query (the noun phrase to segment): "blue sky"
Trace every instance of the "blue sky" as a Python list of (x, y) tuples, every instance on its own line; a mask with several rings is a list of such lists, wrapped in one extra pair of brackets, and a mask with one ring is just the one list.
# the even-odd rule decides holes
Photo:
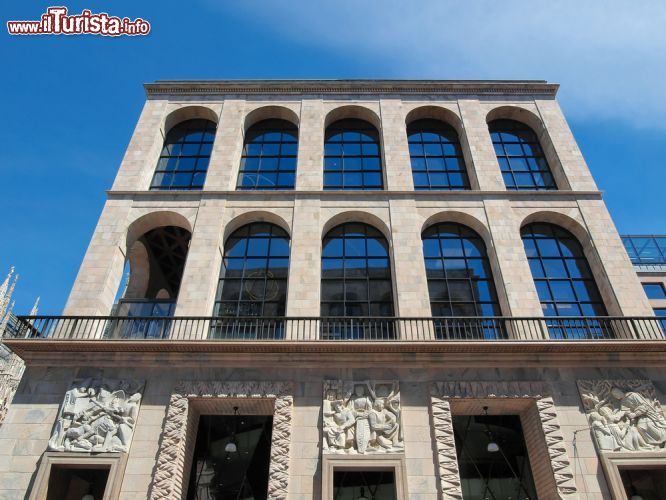
[[(17, 313), (27, 313), (37, 295), (42, 297), (41, 313), (60, 314), (98, 217), (144, 101), (142, 83), (162, 79), (271, 78), (358, 78), (543, 79), (563, 84), (558, 98), (621, 233), (666, 233), (663, 211), (663, 186), (666, 151), (666, 50), (666, 2), (648, 1), (478, 1), (418, 0), (414, 2), (355, 0), (267, 0), (221, 1), (205, 0), (146, 2), (65, 2), (71, 14), (85, 8), (122, 17), (142, 17), (153, 24), (150, 36), (114, 38), (87, 36), (1, 37), (3, 115), (0, 121), (0, 192), (1, 214), (0, 275), (14, 264), (21, 276), (15, 295)], [(51, 3), (10, 0), (3, 3), (3, 20), (38, 19)]]

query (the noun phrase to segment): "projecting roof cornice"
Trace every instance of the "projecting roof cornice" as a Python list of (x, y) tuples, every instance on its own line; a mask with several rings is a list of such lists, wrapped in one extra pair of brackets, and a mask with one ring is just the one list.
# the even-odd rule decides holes
[(183, 80), (175, 81), (158, 81), (144, 85), (147, 96), (178, 95), (228, 95), (256, 94), (300, 95), (304, 94), (343, 95), (353, 94), (358, 95), (418, 95), (422, 94), (441, 95), (538, 95), (554, 97), (560, 85), (538, 80), (364, 80)]

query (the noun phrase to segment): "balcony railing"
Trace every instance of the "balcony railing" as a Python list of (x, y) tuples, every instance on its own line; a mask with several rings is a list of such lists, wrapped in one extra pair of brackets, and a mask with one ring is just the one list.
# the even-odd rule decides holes
[(666, 329), (666, 321), (653, 317), (552, 317), (544, 318), (476, 317), (397, 318), (391, 317), (154, 317), (19, 316), (13, 338), (28, 339), (81, 340), (248, 341), (375, 341), (416, 342), (537, 340), (633, 340), (640, 339), (663, 340)]

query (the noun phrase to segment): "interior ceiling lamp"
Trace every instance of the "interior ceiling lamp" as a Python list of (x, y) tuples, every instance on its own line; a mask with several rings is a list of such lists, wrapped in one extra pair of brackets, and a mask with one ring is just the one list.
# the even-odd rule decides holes
[[(487, 451), (490, 453), (494, 453), (498, 452), (500, 448), (499, 447), (498, 443), (494, 441), (492, 433), (489, 428), (487, 424), (486, 424), (488, 439), (489, 437), (489, 442), (487, 445)], [(488, 417), (488, 406), (484, 406), (483, 408), (484, 412), (484, 416)]]
[[(237, 406), (233, 406), (234, 414), (234, 422), (233, 429), (230, 441), (225, 445), (225, 451), (228, 455), (230, 453), (236, 453), (238, 450), (236, 439), (237, 426), (238, 418), (238, 413), (239, 407)], [(227, 460), (230, 457), (227, 455)]]

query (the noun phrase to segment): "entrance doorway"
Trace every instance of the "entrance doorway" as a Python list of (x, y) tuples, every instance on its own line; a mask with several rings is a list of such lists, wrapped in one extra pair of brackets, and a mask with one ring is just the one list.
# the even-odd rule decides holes
[(333, 486), (334, 490), (333, 495), (333, 500), (396, 500), (396, 487), (394, 470), (338, 470), (334, 471)]
[(464, 500), (502, 500), (510, 498), (514, 500), (537, 500), (537, 495), (520, 418), (518, 415), (489, 415), (475, 415), (453, 416), (453, 423), (457, 456)]
[(233, 415), (204, 415), (200, 417), (190, 476), (187, 500), (267, 500), (273, 416), (259, 415), (240, 415), (236, 409)]

